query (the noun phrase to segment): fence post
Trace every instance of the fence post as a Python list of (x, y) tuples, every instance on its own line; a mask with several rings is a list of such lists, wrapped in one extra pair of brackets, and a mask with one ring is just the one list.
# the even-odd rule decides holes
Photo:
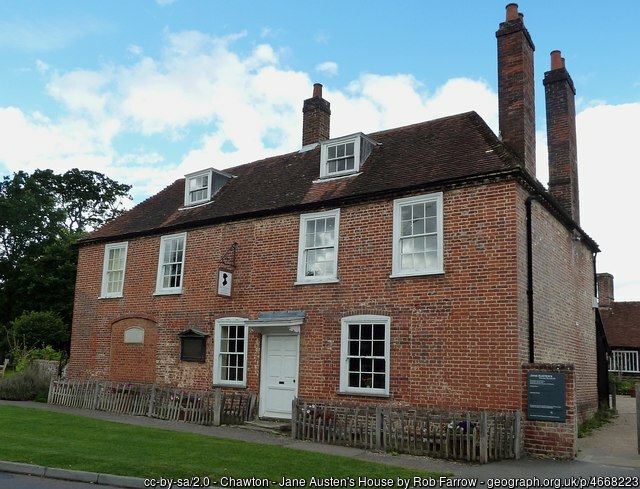
[(47, 403), (52, 403), (54, 387), (54, 379), (52, 378), (50, 382), (50, 386), (49, 387)]
[(298, 401), (297, 397), (294, 397), (292, 401), (292, 406), (291, 429), (291, 436), (294, 440), (296, 437), (297, 432), (298, 412)]
[(215, 392), (214, 401), (214, 411), (213, 426), (221, 426), (221, 414), (223, 409), (222, 402), (222, 393), (220, 388), (216, 388)]
[(636, 384), (635, 386), (636, 406), (636, 418), (637, 434), (638, 452), (640, 455), (640, 385)]
[(488, 431), (487, 414), (485, 410), (480, 413), (480, 450), (479, 461), (483, 464), (488, 462)]
[(157, 388), (156, 384), (152, 384), (150, 397), (147, 415), (147, 417), (153, 417), (155, 406)]
[(93, 410), (97, 410), (98, 408), (99, 397), (100, 387), (100, 382), (96, 381), (94, 384), (94, 395), (93, 397), (91, 409)]
[(610, 385), (611, 400), (612, 402), (611, 407), (615, 412), (617, 409), (617, 398), (616, 400), (617, 394), (617, 385), (615, 382), (611, 382)]
[(376, 425), (375, 429), (376, 433), (376, 448), (381, 450), (384, 443), (384, 418), (381, 406), (376, 406)]
[(520, 459), (522, 455), (522, 414), (519, 409), (515, 414), (515, 456), (516, 460)]

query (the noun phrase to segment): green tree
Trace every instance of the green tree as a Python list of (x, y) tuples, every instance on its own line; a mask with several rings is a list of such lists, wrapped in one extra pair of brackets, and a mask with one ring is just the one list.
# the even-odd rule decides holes
[[(117, 182), (95, 171), (73, 169), (59, 175), (50, 170), (36, 170), (31, 174), (21, 171), (11, 176), (5, 176), (0, 184), (0, 324), (7, 326), (25, 311), (52, 311), (69, 327), (71, 320), (77, 258), (76, 242), (78, 238), (121, 214), (124, 210), (131, 186)], [(7, 350), (7, 343), (0, 338), (0, 355)]]

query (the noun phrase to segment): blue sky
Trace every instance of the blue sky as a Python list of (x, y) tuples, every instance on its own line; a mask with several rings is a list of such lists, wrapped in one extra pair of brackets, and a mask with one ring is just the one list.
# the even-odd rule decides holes
[[(379, 130), (475, 109), (497, 132), (496, 29), (505, 16), (506, 1), (334, 1), (164, 0), (12, 1), (0, 2), (0, 171), (5, 175), (17, 170), (85, 168), (101, 171), (122, 182), (132, 184), (135, 202), (139, 202), (189, 172), (212, 166), (219, 169), (297, 149), (300, 145), (302, 99), (310, 97), (314, 81), (324, 84), (324, 97), (332, 103), (331, 136)], [(578, 133), (582, 227), (600, 244), (599, 270), (614, 274), (617, 300), (640, 300), (640, 263), (635, 243), (636, 181), (640, 175), (637, 139), (640, 126), (640, 1), (620, 0), (612, 4), (596, 1), (527, 0), (518, 3), (536, 47), (538, 179), (547, 184), (543, 73), (549, 69), (549, 51), (560, 49), (577, 88)]]

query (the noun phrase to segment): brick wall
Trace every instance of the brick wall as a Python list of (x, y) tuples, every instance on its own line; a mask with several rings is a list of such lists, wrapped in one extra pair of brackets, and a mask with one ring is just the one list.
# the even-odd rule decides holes
[[(593, 309), (594, 281), (593, 256), (589, 248), (564, 226), (540, 202), (534, 201), (532, 205), (534, 324), (534, 363), (570, 364), (575, 366), (576, 397), (578, 416), (582, 420), (593, 414), (598, 407), (597, 382), (597, 363), (595, 313)], [(522, 345), (527, 347), (521, 350), (523, 364), (528, 362), (528, 312), (521, 315), (521, 325)], [(519, 190), (519, 208), (524, 209), (524, 202), (528, 196), (524, 189)], [(526, 277), (525, 260), (521, 260), (521, 274)], [(521, 253), (526, 253), (526, 243), (521, 243)], [(526, 303), (526, 291), (522, 296), (521, 304)]]
[[(154, 319), (157, 330), (156, 382), (205, 389), (212, 385), (213, 343), (209, 340), (205, 364), (180, 362), (178, 333), (192, 327), (207, 332), (213, 339), (215, 318), (234, 316), (255, 319), (260, 311), (304, 310), (307, 318), (301, 328), (298, 393), (301, 398), (356, 400), (363, 402), (390, 402), (440, 408), (520, 409), (522, 396), (521, 371), (524, 350), (526, 313), (522, 308), (521, 204), (523, 190), (514, 180), (449, 190), (444, 192), (444, 274), (391, 279), (393, 200), (387, 200), (341, 208), (338, 268), (339, 284), (295, 285), (298, 247), (299, 213), (253, 220), (188, 231), (186, 245), (184, 292), (177, 296), (154, 296), (160, 235), (130, 240), (123, 299), (99, 299), (104, 244), (81, 246), (72, 342), (71, 376), (109, 378), (113, 352), (112, 337), (114, 322), (121, 318), (142, 315)], [(390, 398), (339, 395), (340, 318), (355, 314), (377, 314), (391, 317)], [(216, 273), (220, 259), (234, 242), (238, 242), (232, 299), (216, 296)], [(248, 357), (248, 389), (259, 392), (261, 335), (251, 332)], [(541, 355), (551, 356), (541, 337)], [(561, 226), (552, 233), (553, 240), (563, 233)], [(558, 301), (555, 311), (566, 303)], [(576, 311), (572, 305), (567, 317)]]

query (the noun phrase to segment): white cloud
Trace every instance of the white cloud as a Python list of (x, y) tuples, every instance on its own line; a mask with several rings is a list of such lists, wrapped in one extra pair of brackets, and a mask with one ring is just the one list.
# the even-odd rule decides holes
[(581, 209), (581, 225), (598, 243), (602, 251), (598, 256), (598, 272), (610, 272), (615, 278), (615, 300), (640, 300), (640, 262), (637, 258), (637, 250), (635, 220), (638, 207), (637, 196), (637, 182), (640, 178), (640, 154), (638, 150), (637, 129), (640, 125), (640, 103), (618, 105), (600, 105), (588, 108), (577, 115), (579, 174)]
[(340, 135), (359, 131), (368, 132), (391, 128), (463, 112), (474, 110), (497, 132), (497, 96), (486, 83), (482, 81), (460, 78), (448, 80), (445, 84), (437, 88), (433, 94), (429, 94), (419, 81), (409, 74), (389, 75), (364, 74), (350, 84), (345, 92), (326, 92), (326, 96), (332, 103), (332, 135)]
[(47, 92), (55, 99), (65, 104), (70, 112), (85, 112), (95, 118), (104, 116), (109, 95), (105, 89), (110, 82), (110, 75), (107, 73), (100, 73), (93, 71), (77, 70), (62, 75), (54, 74), (47, 86)]
[(337, 75), (338, 73), (338, 64), (334, 62), (330, 61), (329, 61), (318, 64), (315, 68), (317, 72), (323, 73), (329, 75)]

